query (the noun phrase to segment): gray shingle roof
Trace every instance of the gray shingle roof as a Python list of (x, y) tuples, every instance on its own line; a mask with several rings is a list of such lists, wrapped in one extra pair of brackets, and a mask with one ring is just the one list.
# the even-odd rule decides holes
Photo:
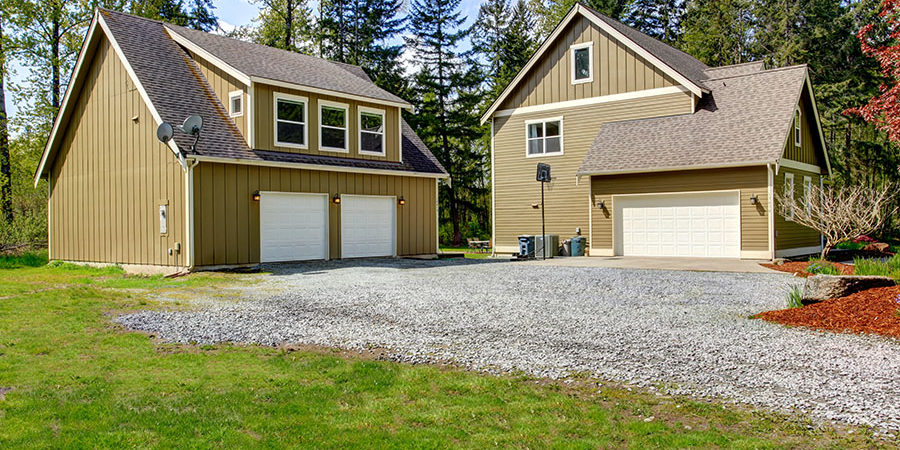
[(173, 25), (165, 24), (167, 28), (180, 35), (244, 74), (283, 82), (355, 95), (378, 100), (384, 100), (409, 105), (405, 100), (380, 88), (373, 83), (354, 77), (347, 77), (348, 69), (355, 66), (336, 63), (320, 58), (270, 47)]
[[(216, 157), (242, 160), (314, 164), (330, 166), (390, 170), (421, 173), (446, 174), (445, 170), (407, 123), (403, 120), (402, 129), (403, 143), (402, 148), (403, 162), (376, 161), (326, 156), (307, 155), (250, 149), (228, 116), (224, 106), (216, 96), (194, 61), (166, 32), (167, 24), (122, 13), (101, 9), (101, 14), (118, 44), (163, 120), (178, 125), (189, 115), (198, 114), (204, 119), (203, 132), (194, 152), (189, 149), (194, 140), (182, 133), (176, 133), (174, 140), (180, 149), (190, 155)], [(340, 74), (344, 78), (371, 83), (360, 68), (350, 68)]]
[(706, 78), (711, 79), (723, 78), (750, 74), (760, 72), (764, 70), (764, 61), (754, 61), (754, 62), (710, 68), (705, 71)]
[(622, 172), (635, 172), (707, 166), (769, 163), (780, 158), (795, 108), (806, 79), (806, 65), (756, 72), (724, 79), (706, 80), (704, 84), (711, 92), (700, 101), (697, 113), (657, 118), (607, 123), (601, 126), (589, 152), (578, 171), (579, 175)]

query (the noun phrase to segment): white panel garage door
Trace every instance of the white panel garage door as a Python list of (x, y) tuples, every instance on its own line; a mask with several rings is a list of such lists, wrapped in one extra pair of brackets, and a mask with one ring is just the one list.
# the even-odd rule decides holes
[(375, 196), (362, 196), (342, 195), (341, 200), (341, 258), (395, 256), (396, 222), (395, 197)]
[(718, 257), (740, 257), (740, 217), (739, 194), (735, 192), (719, 193), (642, 195), (638, 196), (614, 196), (614, 203), (616, 222), (616, 254), (630, 256)]
[(323, 194), (287, 193), (263, 192), (260, 196), (260, 256), (262, 262), (292, 261), (326, 259), (328, 238), (327, 231), (328, 217), (327, 212), (328, 196)]

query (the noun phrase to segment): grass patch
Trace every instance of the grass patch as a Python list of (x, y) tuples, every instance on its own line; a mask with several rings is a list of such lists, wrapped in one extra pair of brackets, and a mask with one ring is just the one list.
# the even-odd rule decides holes
[(492, 253), (492, 249), (488, 248), (483, 250), (477, 250), (466, 247), (440, 247), (441, 252), (456, 253), (463, 253), (465, 258), (470, 259), (485, 259), (490, 258)]
[(855, 268), (854, 273), (858, 275), (888, 276), (900, 281), (900, 253), (885, 261), (865, 258), (854, 258), (854, 264)]
[(26, 267), (39, 267), (48, 264), (48, 254), (46, 250), (40, 251), (30, 251), (20, 254), (0, 255), (0, 269), (12, 269)]
[(599, 386), (587, 377), (569, 385), (515, 376), (497, 377), (429, 366), (412, 366), (370, 359), (327, 348), (295, 350), (253, 346), (186, 346), (158, 344), (146, 335), (122, 331), (109, 322), (110, 313), (155, 307), (154, 294), (200, 295), (224, 291), (227, 286), (248, 281), (247, 275), (204, 273), (173, 279), (126, 276), (115, 268), (100, 269), (71, 265), (26, 267), (0, 271), (0, 390), (0, 448), (33, 447), (483, 447), (735, 447), (739, 448), (858, 447), (877, 445), (867, 430), (855, 428), (852, 435), (831, 428), (817, 429), (805, 421), (713, 403), (697, 402), (615, 387)]

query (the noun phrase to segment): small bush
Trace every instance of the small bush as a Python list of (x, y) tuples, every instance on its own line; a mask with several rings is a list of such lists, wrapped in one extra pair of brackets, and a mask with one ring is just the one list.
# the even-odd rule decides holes
[(840, 269), (834, 265), (825, 261), (819, 260), (810, 263), (806, 270), (809, 273), (814, 274), (837, 275), (841, 275), (842, 273)]
[(788, 288), (787, 300), (787, 304), (788, 308), (799, 308), (803, 306), (801, 299), (802, 298), (801, 289), (799, 286), (795, 285)]
[(10, 269), (28, 267), (38, 267), (46, 265), (48, 261), (47, 251), (37, 251), (35, 252), (27, 252), (16, 255), (0, 255), (0, 269)]
[(863, 258), (854, 258), (854, 264), (855, 268), (854, 275), (884, 276), (889, 276), (894, 278), (900, 280), (900, 253), (885, 261)]

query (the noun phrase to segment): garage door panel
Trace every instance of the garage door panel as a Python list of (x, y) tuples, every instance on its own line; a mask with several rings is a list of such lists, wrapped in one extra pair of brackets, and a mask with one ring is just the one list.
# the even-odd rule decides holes
[(319, 194), (310, 194), (267, 192), (260, 195), (260, 261), (265, 262), (294, 261), (323, 259), (327, 258), (327, 197)]
[(354, 196), (346, 195), (342, 197), (341, 246), (343, 258), (392, 256), (396, 254), (396, 205), (394, 197), (378, 196)]

